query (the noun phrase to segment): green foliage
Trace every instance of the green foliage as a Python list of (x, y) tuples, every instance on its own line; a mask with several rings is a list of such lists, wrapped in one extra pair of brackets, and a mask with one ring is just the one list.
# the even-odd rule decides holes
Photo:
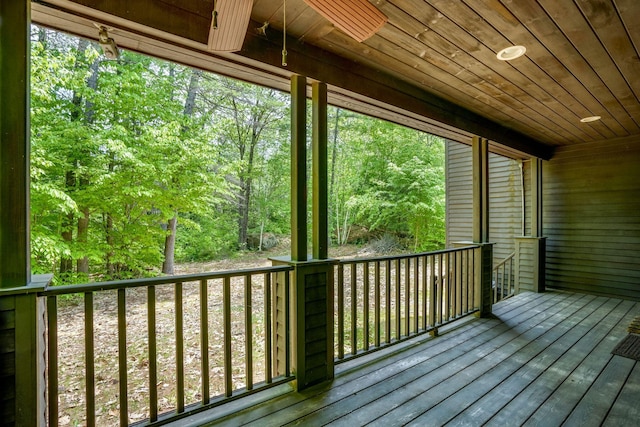
[(439, 138), (383, 121), (348, 112), (335, 110), (333, 120), (340, 120), (335, 127), (339, 133), (333, 135), (336, 161), (339, 166), (334, 168), (331, 180), (334, 184), (331, 197), (333, 217), (331, 223), (336, 228), (341, 227), (345, 234), (351, 225), (392, 233), (404, 239), (408, 247), (415, 251), (437, 250), (444, 247), (445, 225), (444, 141)]
[[(117, 61), (107, 61), (93, 43), (33, 26), (31, 75), (32, 139), (31, 168), (32, 262), (34, 273), (57, 272), (57, 283), (136, 277), (157, 274), (171, 249), (170, 238), (175, 237), (175, 256), (177, 261), (205, 261), (243, 249), (250, 235), (290, 233), (290, 147), (289, 100), (286, 94), (125, 51)], [(442, 140), (407, 128), (335, 108), (329, 108), (330, 226), (335, 243), (347, 243), (351, 227), (392, 234), (415, 251), (442, 248), (444, 237), (444, 146)], [(167, 228), (171, 220), (177, 219), (176, 235)]]
[(234, 215), (202, 216), (191, 214), (187, 217), (181, 217), (177, 238), (176, 259), (179, 262), (190, 262), (207, 261), (231, 255), (236, 249), (237, 220)]

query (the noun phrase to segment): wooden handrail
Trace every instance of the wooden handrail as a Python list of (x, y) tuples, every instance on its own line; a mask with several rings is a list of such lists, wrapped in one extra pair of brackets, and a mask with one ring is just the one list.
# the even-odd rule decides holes
[(508, 262), (512, 260), (515, 256), (515, 252), (514, 252), (509, 255), (503, 260), (501, 261), (493, 267), (493, 271), (495, 271), (501, 267)]
[(418, 258), (431, 255), (437, 255), (444, 254), (466, 250), (475, 249), (481, 247), (478, 245), (469, 245), (464, 247), (449, 249), (427, 252), (415, 253), (409, 254), (393, 255), (374, 257), (360, 257), (345, 259), (341, 259), (338, 261), (342, 264), (363, 263), (363, 262), (392, 261), (402, 259)]
[(224, 279), (234, 277), (242, 277), (248, 274), (252, 275), (292, 271), (294, 267), (287, 265), (247, 269), (243, 270), (230, 270), (215, 272), (145, 278), (99, 282), (84, 284), (65, 285), (59, 286), (47, 286), (44, 291), (39, 292), (39, 296), (48, 296), (112, 290), (154, 286), (155, 285), (173, 284), (179, 282), (185, 283), (206, 280)]

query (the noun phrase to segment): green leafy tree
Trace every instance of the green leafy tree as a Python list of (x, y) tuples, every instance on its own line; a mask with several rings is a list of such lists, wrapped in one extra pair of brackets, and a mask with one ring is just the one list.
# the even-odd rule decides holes
[[(225, 96), (219, 96), (220, 104), (218, 110), (218, 143), (223, 156), (231, 163), (236, 165), (236, 173), (227, 177), (235, 187), (235, 196), (237, 208), (238, 227), (237, 242), (240, 249), (246, 247), (249, 230), (256, 227), (258, 221), (264, 229), (264, 219), (272, 215), (263, 203), (259, 207), (261, 218), (252, 218), (251, 213), (254, 209), (254, 193), (256, 186), (260, 188), (263, 197), (275, 188), (266, 181), (258, 182), (264, 175), (270, 159), (278, 155), (284, 142), (289, 140), (284, 123), (287, 113), (287, 98), (278, 91), (229, 79), (221, 78), (217, 82)], [(276, 167), (278, 174), (282, 169)]]
[(444, 242), (444, 144), (440, 138), (380, 120), (344, 111), (337, 110), (334, 114), (334, 125), (331, 175), (332, 225), (339, 244), (346, 243), (351, 224), (357, 224), (369, 230), (378, 230), (391, 233), (406, 240), (410, 237), (412, 250), (430, 250), (443, 248)]

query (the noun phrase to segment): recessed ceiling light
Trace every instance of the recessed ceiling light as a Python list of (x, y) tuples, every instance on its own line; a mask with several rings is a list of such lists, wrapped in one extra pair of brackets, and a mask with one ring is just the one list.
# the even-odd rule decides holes
[(591, 116), (589, 117), (585, 117), (579, 120), (582, 121), (580, 122), (587, 123), (597, 121), (601, 119), (601, 116)]
[(505, 48), (498, 52), (496, 56), (500, 60), (506, 61), (515, 59), (525, 54), (526, 50), (525, 46), (516, 45)]

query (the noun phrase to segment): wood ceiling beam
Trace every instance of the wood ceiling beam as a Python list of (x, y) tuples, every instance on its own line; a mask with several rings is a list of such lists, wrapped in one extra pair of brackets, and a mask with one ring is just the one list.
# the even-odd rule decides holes
[[(72, 2), (84, 6), (147, 26), (202, 43), (206, 44), (208, 40), (208, 34), (213, 8), (213, 1), (205, 2), (201, 1), (195, 2), (181, 2), (188, 5), (166, 0), (144, 1), (118, 0), (72, 0)], [(64, 8), (64, 2), (53, 0), (52, 4), (61, 3)], [(192, 10), (184, 9), (188, 6), (192, 6)]]
[[(554, 148), (523, 134), (492, 121), (469, 110), (359, 63), (352, 62), (320, 48), (288, 38), (287, 43), (288, 56), (286, 68), (290, 71), (385, 103), (463, 130), (533, 156), (548, 160), (552, 157)], [(269, 28), (266, 37), (257, 35), (250, 30), (245, 39), (243, 48), (237, 55), (275, 67), (281, 67), (282, 55), (282, 33)], [(259, 23), (253, 22), (249, 25), (249, 29), (260, 27)]]

